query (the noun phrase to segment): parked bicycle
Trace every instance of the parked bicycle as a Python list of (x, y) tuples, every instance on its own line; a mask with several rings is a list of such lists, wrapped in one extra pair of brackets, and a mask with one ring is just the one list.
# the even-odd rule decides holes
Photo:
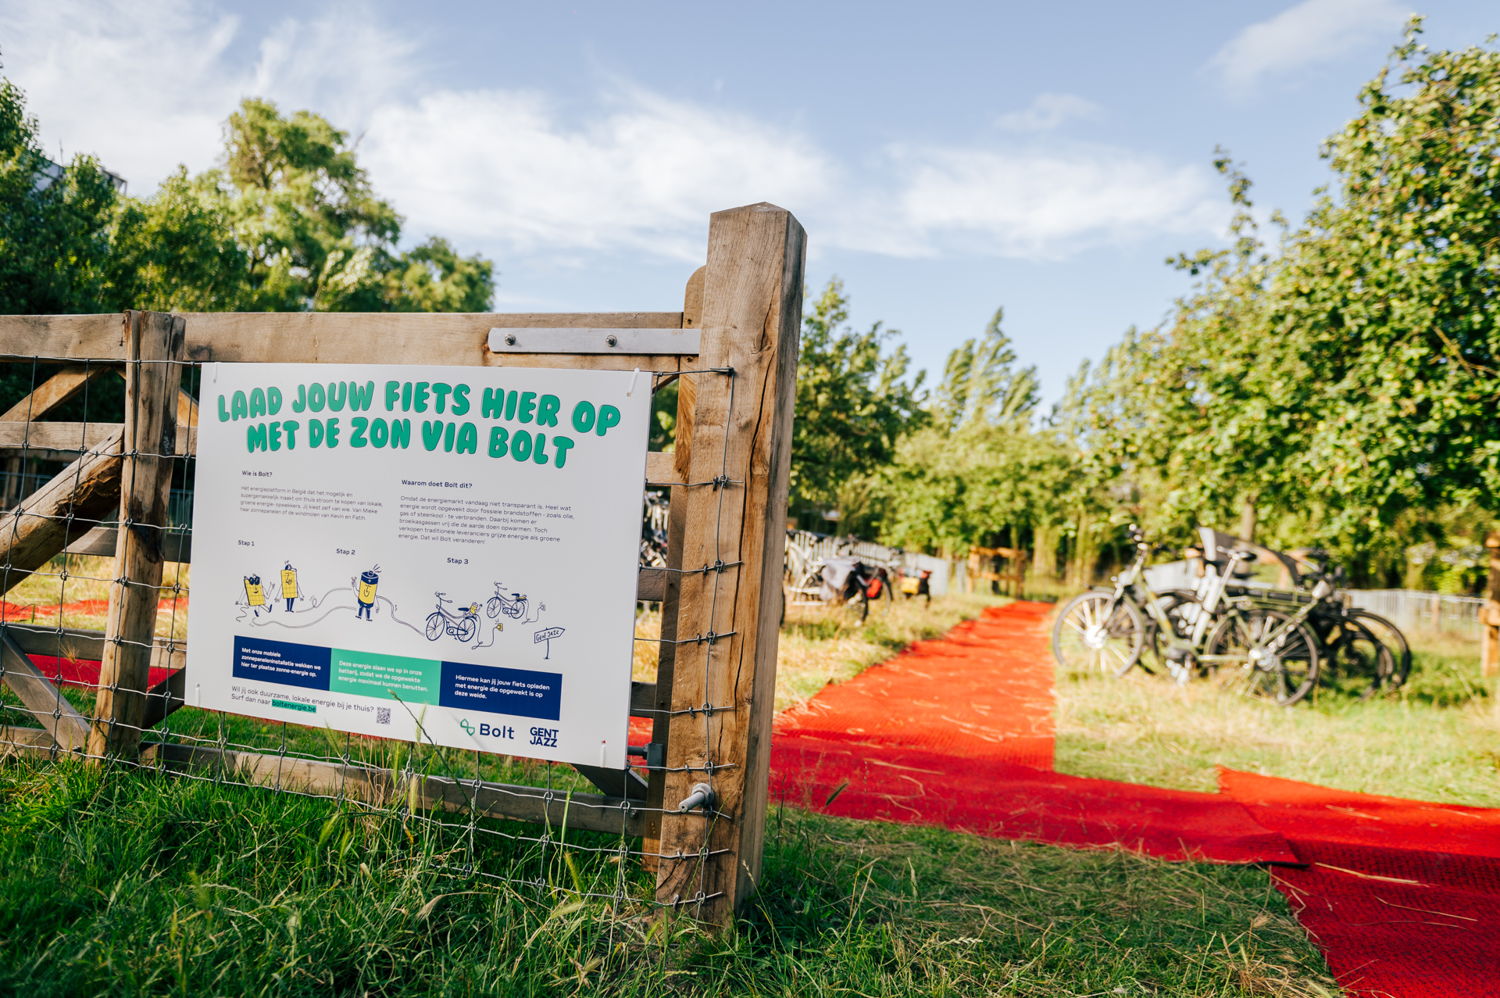
[(1317, 683), (1320, 641), (1304, 618), (1257, 606), (1247, 598), (1227, 592), (1242, 565), (1255, 561), (1254, 553), (1241, 548), (1204, 561), (1215, 573), (1206, 573), (1195, 592), (1156, 593), (1145, 579), (1144, 564), (1151, 550), (1138, 528), (1130, 527), (1138, 554), (1131, 566), (1117, 577), (1112, 591), (1095, 590), (1075, 597), (1059, 611), (1053, 634), (1054, 657), (1066, 668), (1086, 668), (1120, 677), (1142, 661), (1149, 645), (1180, 683), (1203, 674), (1246, 694), (1290, 705), (1305, 697)]
[(513, 592), (508, 596), (504, 593), (502, 584), (497, 582), (495, 586), (496, 593), (486, 603), (485, 608), (487, 615), (491, 618), (495, 618), (501, 615), (514, 619), (519, 619), (525, 616), (528, 603), (527, 595)]
[(658, 492), (647, 490), (645, 494), (645, 503), (639, 547), (639, 564), (646, 567), (667, 567), (669, 508), (667, 498)]
[(425, 635), (431, 641), (436, 641), (445, 634), (466, 643), (474, 638), (479, 629), (478, 604), (474, 603), (455, 609), (449, 609), (452, 603), (444, 593), (438, 592), (434, 594), (437, 599), (436, 609), (426, 618)]
[(871, 601), (891, 597), (887, 570), (880, 566), (871, 565), (853, 556), (837, 556), (815, 563), (796, 585), (789, 587), (787, 605), (817, 605), (845, 610), (857, 621), (862, 622), (867, 619)]
[[(1396, 625), (1382, 616), (1350, 604), (1346, 596), (1339, 594), (1320, 602), (1308, 618), (1323, 643), (1330, 668), (1324, 670), (1325, 683), (1363, 699), (1369, 698), (1383, 687), (1398, 686), (1406, 680), (1411, 668), (1411, 652), (1405, 636)], [(1327, 552), (1315, 549), (1302, 554), (1302, 560), (1310, 567), (1304, 578), (1325, 579), (1335, 587), (1342, 585), (1345, 577), (1342, 567), (1335, 564)]]
[(1065, 668), (1122, 676), (1138, 664), (1147, 672), (1154, 671), (1144, 658), (1149, 645), (1155, 654), (1164, 635), (1186, 634), (1194, 625), (1183, 617), (1180, 606), (1197, 601), (1193, 593), (1176, 590), (1157, 592), (1149, 583), (1143, 570), (1152, 548), (1133, 524), (1129, 530), (1137, 552), (1133, 562), (1113, 580), (1113, 590), (1092, 590), (1076, 596), (1062, 607), (1054, 624), (1052, 645), (1055, 659)]

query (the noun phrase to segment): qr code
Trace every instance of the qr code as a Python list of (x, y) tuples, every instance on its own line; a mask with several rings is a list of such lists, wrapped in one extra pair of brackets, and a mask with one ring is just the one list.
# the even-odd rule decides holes
[(391, 707), (376, 707), (376, 723), (379, 725), (388, 725), (391, 721)]

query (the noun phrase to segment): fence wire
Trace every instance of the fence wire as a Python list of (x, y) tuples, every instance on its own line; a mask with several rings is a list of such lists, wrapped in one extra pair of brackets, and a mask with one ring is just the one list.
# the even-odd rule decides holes
[[(651, 871), (659, 860), (691, 860), (678, 852), (646, 851), (641, 835), (655, 818), (678, 812), (674, 801), (648, 807), (643, 794), (609, 799), (570, 765), (350, 734), (184, 706), (187, 620), (191, 602), (190, 548), (195, 466), (191, 431), (179, 424), (179, 446), (170, 453), (128, 452), (116, 437), (126, 416), (122, 362), (0, 354), (0, 469), (7, 506), (0, 592), (0, 755), (61, 760), (99, 759), (85, 736), (108, 723), (101, 697), (131, 692), (101, 681), (111, 590), (148, 583), (157, 600), (153, 639), (113, 638), (119, 648), (137, 648), (150, 659), (139, 758), (111, 757), (111, 767), (326, 801), (335, 808), (421, 827), (439, 839), (433, 873), (503, 884), (546, 897), (560, 893), (607, 902), (615, 910), (705, 904), (719, 893), (656, 902)], [(679, 498), (701, 488), (717, 492), (712, 561), (667, 568), (680, 576), (702, 575), (708, 587), (707, 633), (662, 635), (660, 606), (638, 606), (634, 672), (653, 680), (662, 647), (702, 646), (705, 703), (678, 710), (632, 708), (634, 718), (702, 716), (702, 764), (669, 767), (657, 746), (633, 745), (630, 772), (651, 781), (673, 771), (711, 775), (727, 767), (713, 756), (715, 715), (734, 707), (734, 691), (713, 689), (713, 657), (734, 630), (715, 633), (727, 574), (741, 569), (737, 549), (724, 549), (725, 498), (744, 484), (730, 479), (728, 461), (731, 420), (724, 420), (721, 472), (709, 480), (672, 486)], [(171, 501), (165, 523), (121, 522), (119, 492), (94, 489), (100, 463), (131, 457), (165, 457), (172, 465)], [(114, 544), (119, 528), (161, 544), (168, 559), (160, 583), (117, 577)], [(737, 377), (729, 367), (656, 374), (658, 388), (679, 377), (727, 380), (732, 412)], [(201, 365), (190, 361), (130, 361), (177, 365), (182, 375), (182, 415), (201, 382)], [(705, 848), (697, 852), (699, 883), (708, 858), (729, 851)], [(711, 823), (725, 816), (709, 809), (702, 819)]]

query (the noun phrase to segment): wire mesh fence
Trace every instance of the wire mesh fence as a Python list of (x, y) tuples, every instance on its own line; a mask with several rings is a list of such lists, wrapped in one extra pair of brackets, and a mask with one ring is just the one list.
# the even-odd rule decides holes
[[(0, 468), (30, 491), (6, 513), (0, 552), (0, 746), (12, 756), (93, 763), (216, 783), (235, 793), (263, 788), (424, 830), (434, 871), (547, 892), (566, 890), (616, 907), (671, 908), (722, 924), (748, 894), (759, 872), (775, 673), (775, 628), (762, 626), (778, 609), (803, 250), (801, 227), (782, 209), (755, 204), (712, 216), (707, 265), (689, 281), (683, 312), (545, 316), (164, 315), (0, 317)], [(382, 335), (379, 362), (482, 366), (516, 344), (500, 366), (632, 371), (631, 384), (677, 385), (676, 451), (647, 454), (644, 488), (666, 491), (666, 565), (640, 570), (638, 596), (654, 608), (637, 613), (631, 694), (627, 768), (562, 764), (439, 745), (431, 737), (405, 742), (200, 708), (184, 662), (192, 592), (192, 503), (196, 494), (195, 430), (204, 362), (370, 363), (372, 334)], [(640, 504), (639, 493), (589, 497), (599, 503)], [(393, 696), (387, 710), (421, 711)]]
[[(715, 689), (711, 668), (734, 631), (663, 636), (658, 598), (641, 604), (635, 641), (645, 649), (701, 647), (705, 701), (675, 710), (638, 696), (632, 704), (634, 766), (622, 773), (592, 773), (572, 766), (448, 748), (426, 742), (401, 742), (197, 709), (184, 665), (191, 584), (194, 405), (187, 390), (202, 383), (199, 363), (175, 360), (134, 362), (170, 366), (182, 390), (173, 447), (156, 451), (126, 438), (125, 397), (116, 389), (122, 365), (60, 357), (3, 355), (5, 401), (26, 405), (3, 454), (23, 468), (28, 490), (7, 515), (0, 575), (6, 597), (0, 608), (5, 655), (0, 660), (0, 744), (15, 754), (102, 761), (107, 755), (94, 735), (102, 728), (129, 728), (141, 747), (137, 756), (107, 753), (112, 765), (235, 787), (253, 787), (325, 800), (336, 808), (426, 828), (437, 837), (433, 871), (607, 901), (613, 906), (705, 906), (722, 891), (658, 901), (650, 874), (663, 859), (685, 860), (680, 850), (664, 854), (649, 841), (663, 814), (679, 814), (677, 806), (646, 800), (647, 781), (670, 772), (711, 776), (737, 763), (716, 758), (711, 719), (735, 707), (729, 691)], [(716, 442), (699, 437), (696, 447), (720, 451), (719, 475), (674, 485), (680, 500), (697, 489), (712, 494), (711, 559), (693, 567), (661, 566), (658, 571), (703, 582), (712, 621), (741, 561), (719, 527), (733, 480), (729, 463), (731, 424), (726, 420)], [(121, 512), (120, 493), (130, 494), (147, 471), (143, 459), (164, 462), (174, 507), (154, 523)], [(669, 766), (650, 725), (682, 717), (702, 726), (701, 753), (692, 761)], [(149, 594), (151, 625), (136, 638), (111, 625), (111, 592), (127, 588)], [(112, 551), (120, 528), (146, 541), (160, 570), (155, 578), (124, 578)], [(149, 661), (145, 688), (137, 689), (104, 662), (111, 651), (132, 651)], [(718, 381), (733, 396), (736, 373), (731, 367), (657, 373), (656, 384), (671, 378)], [(113, 698), (135, 694), (143, 701), (139, 722), (123, 721), (107, 709)], [(726, 851), (704, 847), (692, 859), (701, 864)], [(643, 656), (646, 673), (659, 667), (660, 653)], [(727, 817), (708, 807), (703, 820)], [(63, 394), (60, 378), (76, 388)]]
[(1353, 605), (1387, 617), (1403, 629), (1453, 635), (1478, 640), (1483, 632), (1479, 614), (1486, 601), (1481, 598), (1449, 595), (1411, 590), (1350, 590), (1349, 595)]

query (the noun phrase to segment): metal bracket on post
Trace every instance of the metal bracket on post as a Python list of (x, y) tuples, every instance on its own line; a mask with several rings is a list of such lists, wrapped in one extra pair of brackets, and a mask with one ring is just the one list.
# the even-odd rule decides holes
[(489, 331), (488, 348), (493, 353), (528, 354), (609, 354), (667, 356), (695, 356), (700, 353), (701, 328), (545, 328), (515, 327), (511, 328), (493, 328)]
[(641, 745), (627, 745), (627, 756), (643, 758), (648, 769), (659, 769), (665, 765), (665, 744), (660, 742), (651, 742)]

